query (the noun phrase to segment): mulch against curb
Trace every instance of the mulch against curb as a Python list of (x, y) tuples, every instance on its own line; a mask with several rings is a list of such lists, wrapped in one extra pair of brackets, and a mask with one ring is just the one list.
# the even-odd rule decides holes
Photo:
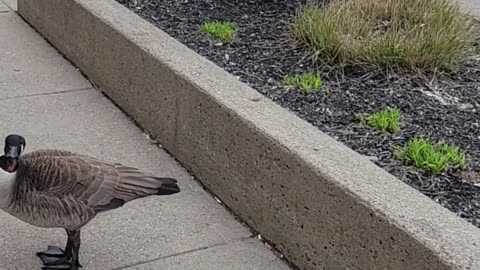
[[(417, 75), (356, 74), (350, 72), (347, 76), (340, 78), (332, 72), (323, 69), (323, 79), (329, 87), (330, 91), (307, 95), (291, 90), (287, 91), (281, 83), (284, 76), (322, 68), (306, 58), (304, 49), (294, 47), (288, 40), (287, 23), (302, 0), (142, 0), (116, 0), (201, 55), (209, 59), (258, 91), (366, 157), (376, 164), (474, 225), (480, 228), (480, 187), (473, 185), (476, 180), (480, 184), (480, 62), (471, 60), (460, 72), (434, 80)], [(428, 172), (403, 165), (392, 157), (394, 146), (402, 146), (415, 135), (425, 136), (434, 141), (444, 140), (455, 144), (467, 152), (469, 163), (467, 173), (452, 169), (442, 175), (436, 176)], [(362, 125), (355, 117), (355, 113), (371, 113), (387, 106), (396, 106), (402, 110), (401, 132), (396, 135), (384, 135)], [(213, 20), (224, 20), (237, 22), (240, 30), (232, 43), (222, 43), (211, 39), (199, 30), (200, 23)]]

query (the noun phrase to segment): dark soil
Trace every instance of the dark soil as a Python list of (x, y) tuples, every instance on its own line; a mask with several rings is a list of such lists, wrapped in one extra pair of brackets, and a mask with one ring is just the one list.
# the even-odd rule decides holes
[[(343, 78), (328, 70), (322, 70), (324, 79), (331, 91), (316, 94), (304, 95), (297, 91), (284, 89), (280, 83), (285, 74), (294, 74), (318, 68), (305, 54), (304, 50), (292, 46), (288, 38), (287, 22), (295, 12), (295, 8), (301, 0), (156, 0), (117, 0), (189, 47), (217, 64), (269, 98), (292, 111), (321, 130), (372, 160), (376, 164), (473, 224), (480, 228), (480, 188), (471, 183), (480, 181), (480, 64), (472, 60), (457, 74), (438, 77), (434, 80), (418, 75), (355, 74), (351, 71)], [(454, 143), (467, 152), (470, 166), (465, 174), (454, 168), (439, 177), (413, 167), (404, 166), (392, 157), (393, 147), (405, 145), (409, 138), (418, 135), (425, 136), (435, 141), (443, 140)], [(403, 112), (401, 133), (395, 136), (380, 134), (360, 124), (355, 117), (355, 113), (372, 113), (386, 106), (398, 106)], [(210, 20), (228, 20), (236, 22), (241, 29), (233, 43), (225, 44), (212, 40), (200, 32), (198, 24)]]

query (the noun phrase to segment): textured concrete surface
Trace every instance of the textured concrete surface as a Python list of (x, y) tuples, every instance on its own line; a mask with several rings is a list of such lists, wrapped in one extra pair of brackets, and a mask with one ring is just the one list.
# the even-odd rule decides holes
[[(91, 86), (74, 67), (64, 60), (62, 56), (57, 53), (55, 49), (48, 45), (42, 37), (34, 32), (35, 30), (27, 26), (20, 17), (13, 12), (7, 13), (0, 13), (0, 33), (1, 37), (0, 50), (0, 99), (35, 94), (48, 93), (54, 91), (61, 91), (73, 89), (83, 89)], [(11, 31), (11, 25), (20, 25), (15, 31)], [(44, 68), (49, 65), (49, 69)]]
[[(177, 195), (166, 197), (151, 197), (131, 202), (123, 207), (99, 216), (85, 227), (82, 233), (81, 262), (85, 269), (129, 269), (128, 266), (135, 265), (135, 269), (164, 269), (174, 269), (177, 264), (196, 268), (197, 264), (206, 269), (233, 269), (231, 263), (238, 269), (255, 269), (288, 270), (287, 266), (260, 242), (252, 237), (250, 232), (199, 186), (175, 160), (154, 144), (116, 107), (98, 91), (92, 88), (76, 69), (63, 59), (34, 31), (13, 12), (0, 13), (0, 34), (15, 40), (0, 38), (1, 71), (2, 81), (0, 96), (0, 139), (10, 133), (21, 133), (27, 138), (27, 151), (42, 148), (59, 148), (92, 155), (104, 159), (135, 166), (158, 175), (172, 176), (179, 180), (182, 192)], [(0, 268), (5, 270), (20, 269), (24, 270), (39, 269), (41, 261), (35, 256), (35, 252), (42, 250), (49, 244), (64, 245), (66, 240), (65, 232), (60, 229), (43, 229), (28, 225), (0, 211), (0, 243), (2, 250), (0, 257)], [(20, 65), (26, 73), (20, 78), (4, 74)], [(16, 56), (4, 63), (3, 56), (6, 51)], [(34, 85), (46, 86), (39, 92)], [(215, 260), (216, 253), (226, 257)], [(32, 42), (28, 46), (17, 41)]]
[[(160, 269), (165, 270), (210, 270), (214, 269), (223, 270), (252, 270), (275, 269), (284, 269), (284, 266), (277, 260), (273, 259), (269, 256), (265, 256), (265, 254), (257, 254), (256, 251), (259, 247), (259, 242), (253, 239), (235, 243), (217, 246), (184, 255), (187, 259), (183, 259), (179, 257), (169, 257), (161, 261), (157, 261), (139, 266), (134, 266), (125, 268), (131, 270), (156, 270)], [(258, 261), (257, 256), (262, 256), (263, 260), (255, 265), (247, 263), (250, 261)]]
[(2, 0), (11, 10), (16, 11), (17, 9), (17, 0)]
[(1, 2), (0, 3), (0, 13), (5, 13), (10, 11), (9, 7)]
[(478, 19), (480, 19), (480, 0), (458, 0), (461, 5), (466, 12), (474, 16)]
[(461, 219), (302, 120), (271, 102), (212, 63), (203, 58), (112, 0), (105, 1), (85, 0), (19, 0), (19, 12), (123, 108), (154, 135), (171, 152), (200, 178), (202, 182), (247, 222), (284, 252), (286, 256), (304, 269), (480, 269), (480, 262), (476, 258), (480, 252), (480, 235), (477, 228)]

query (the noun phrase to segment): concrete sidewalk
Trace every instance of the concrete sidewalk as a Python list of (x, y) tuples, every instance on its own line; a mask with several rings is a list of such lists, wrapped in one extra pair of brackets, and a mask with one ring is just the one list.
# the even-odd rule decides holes
[(480, 0), (458, 0), (460, 4), (466, 12), (472, 15), (478, 19), (480, 19)]
[[(26, 135), (28, 151), (40, 148), (51, 147), (89, 154), (100, 158), (135, 166), (158, 175), (172, 176), (179, 180), (182, 191), (179, 195), (167, 197), (153, 197), (137, 200), (97, 218), (82, 231), (81, 262), (85, 269), (154, 269), (171, 270), (175, 269), (190, 270), (236, 269), (240, 270), (259, 269), (285, 270), (289, 268), (258, 240), (197, 184), (175, 160), (155, 145), (125, 116), (107, 99), (90, 85), (79, 72), (51, 47), (13, 11), (9, 7), (15, 8), (15, 1), (0, 1), (0, 131), (0, 139), (11, 132)], [(65, 245), (66, 237), (63, 230), (34, 228), (2, 212), (0, 216), (0, 243), (3, 252), (0, 256), (0, 269), (40, 269), (40, 261), (34, 253), (43, 249), (50, 244)]]

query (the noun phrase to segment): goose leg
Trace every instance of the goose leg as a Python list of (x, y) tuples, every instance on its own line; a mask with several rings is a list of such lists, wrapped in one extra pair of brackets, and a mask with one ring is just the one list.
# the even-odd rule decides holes
[(69, 239), (71, 239), (71, 253), (70, 270), (77, 270), (82, 267), (79, 261), (79, 256), (80, 242), (80, 230), (77, 230), (73, 231), (67, 231), (68, 235), (69, 235)]
[(48, 246), (47, 250), (43, 252), (38, 252), (37, 254), (41, 259), (44, 264), (41, 270), (53, 270), (57, 269), (76, 270), (80, 267), (82, 267), (78, 261), (78, 252), (80, 241), (80, 235), (79, 231), (74, 231), (66, 230), (68, 237), (67, 243), (65, 249), (65, 251), (58, 247), (54, 246)]

